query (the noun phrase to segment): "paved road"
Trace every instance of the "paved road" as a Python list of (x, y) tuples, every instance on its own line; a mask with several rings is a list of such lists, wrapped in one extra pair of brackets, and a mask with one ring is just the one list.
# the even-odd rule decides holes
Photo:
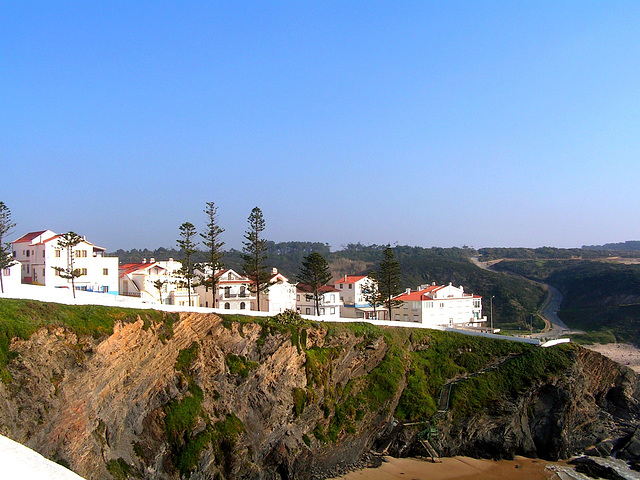
[[(569, 333), (581, 333), (576, 331), (571, 331), (567, 325), (558, 317), (557, 313), (563, 300), (563, 297), (559, 290), (552, 286), (541, 282), (535, 282), (542, 286), (547, 292), (547, 296), (541, 308), (538, 312), (550, 325), (550, 330), (531, 335), (535, 338), (555, 339), (560, 337)], [(480, 262), (478, 257), (475, 256), (470, 259), (477, 266), (485, 270), (494, 271), (491, 266), (501, 260), (490, 262)]]

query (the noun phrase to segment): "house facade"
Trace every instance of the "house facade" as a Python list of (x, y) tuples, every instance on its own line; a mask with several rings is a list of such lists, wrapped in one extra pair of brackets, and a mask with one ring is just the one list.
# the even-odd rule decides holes
[(346, 275), (342, 278), (334, 282), (334, 286), (339, 292), (342, 303), (341, 310), (341, 316), (345, 318), (370, 319), (378, 319), (383, 320), (387, 318), (387, 313), (382, 306), (378, 306), (374, 309), (372, 305), (364, 299), (363, 288), (368, 285), (374, 285), (377, 289), (377, 283), (373, 278), (362, 275)]
[[(163, 262), (156, 262), (151, 258), (149, 263), (145, 260), (139, 263), (130, 263), (121, 265), (119, 269), (119, 286), (121, 295), (137, 297), (145, 302), (172, 305), (189, 306), (189, 296), (188, 289), (181, 283), (177, 273), (181, 264), (172, 260)], [(191, 306), (199, 306), (198, 296), (192, 289), (191, 300)], [(156, 282), (161, 282), (161, 289), (156, 286)]]
[(197, 293), (204, 302), (202, 306), (231, 310), (252, 310), (256, 309), (256, 296), (250, 290), (251, 284), (251, 280), (245, 276), (238, 273), (231, 269), (225, 269), (216, 271), (217, 282), (215, 300), (215, 304), (211, 306), (212, 298), (212, 292), (203, 286), (196, 287)]
[[(14, 258), (21, 264), (21, 283), (51, 287), (66, 288), (71, 288), (71, 281), (61, 277), (56, 268), (67, 269), (68, 265), (67, 250), (58, 244), (61, 236), (49, 230), (26, 233), (12, 243), (12, 250)], [(80, 272), (80, 276), (75, 278), (74, 282), (76, 290), (118, 294), (118, 257), (104, 257), (106, 249), (90, 243), (83, 237), (82, 241), (72, 249), (74, 268)]]
[(340, 292), (332, 286), (326, 285), (320, 288), (321, 295), (319, 305), (319, 313), (317, 313), (314, 299), (313, 290), (309, 285), (298, 283), (296, 291), (296, 309), (299, 314), (306, 315), (319, 315), (340, 318), (340, 308), (342, 304), (340, 297)]
[(269, 286), (266, 292), (264, 306), (261, 298), (261, 310), (272, 313), (279, 313), (285, 310), (291, 310), (296, 311), (296, 285), (289, 282), (288, 278), (279, 273), (277, 269), (273, 268), (269, 282)]
[(399, 306), (392, 308), (392, 320), (399, 321), (420, 323), (425, 326), (432, 327), (451, 327), (482, 328), (486, 323), (486, 317), (482, 317), (482, 300), (480, 296), (465, 293), (463, 286), (455, 287), (451, 283), (447, 285), (423, 285), (414, 291), (409, 289), (394, 299), (402, 302)]

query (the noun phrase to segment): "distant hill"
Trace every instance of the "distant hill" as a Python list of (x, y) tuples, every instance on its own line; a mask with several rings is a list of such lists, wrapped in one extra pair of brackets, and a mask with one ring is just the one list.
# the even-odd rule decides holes
[(629, 241), (614, 243), (609, 243), (602, 245), (583, 245), (582, 248), (588, 250), (602, 250), (625, 251), (640, 251), (640, 241)]

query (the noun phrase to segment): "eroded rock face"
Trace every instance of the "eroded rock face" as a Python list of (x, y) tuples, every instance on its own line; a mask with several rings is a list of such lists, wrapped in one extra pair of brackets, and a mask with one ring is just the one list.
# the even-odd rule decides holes
[[(413, 430), (394, 427), (393, 416), (405, 383), (405, 372), (396, 374), (397, 392), (369, 405), (350, 405), (342, 400), (367, 385), (363, 380), (382, 362), (389, 347), (382, 338), (370, 338), (345, 330), (329, 333), (326, 329), (308, 327), (293, 333), (253, 324), (223, 322), (217, 315), (183, 314), (168, 337), (165, 325), (137, 322), (117, 325), (112, 335), (99, 339), (80, 337), (63, 328), (41, 329), (28, 340), (14, 340), (10, 349), (17, 354), (8, 366), (13, 382), (0, 385), (0, 432), (55, 460), (64, 462), (86, 479), (123, 478), (128, 475), (151, 479), (179, 479), (189, 473), (191, 479), (236, 478), (281, 479), (321, 477), (335, 467), (355, 462), (373, 446), (406, 455), (421, 452)], [(594, 451), (623, 451), (630, 459), (640, 450), (637, 433), (639, 387), (636, 375), (596, 353), (577, 348), (575, 362), (564, 374), (532, 386), (526, 394), (488, 406), (482, 414), (460, 419), (450, 412), (441, 422), (437, 443), (442, 453), (500, 458), (520, 454), (560, 459), (593, 446)], [(429, 346), (420, 344), (408, 348), (423, 349)], [(351, 420), (340, 423), (346, 414)]]
[[(201, 395), (193, 423), (183, 435), (193, 439), (200, 433), (213, 431), (233, 414), (241, 423), (238, 442), (218, 432), (209, 445), (199, 450), (191, 478), (309, 478), (313, 471), (323, 471), (339, 461), (353, 462), (368, 449), (370, 432), (354, 432), (348, 449), (331, 442), (323, 443), (314, 438), (313, 430), (319, 423), (326, 426), (328, 419), (322, 407), (326, 389), (342, 388), (350, 379), (367, 373), (379, 363), (387, 347), (382, 341), (372, 349), (360, 344), (363, 340), (349, 334), (328, 340), (323, 329), (305, 330), (306, 348), (335, 346), (331, 365), (320, 365), (332, 379), (331, 384), (307, 387), (306, 356), (299, 344), (295, 346), (289, 333), (271, 332), (265, 336), (259, 324), (224, 324), (216, 315), (184, 314), (175, 326), (172, 337), (163, 341), (157, 333), (158, 324), (145, 328), (143, 321), (116, 326), (113, 334), (105, 339), (79, 338), (65, 329), (41, 330), (27, 340), (14, 340), (11, 349), (19, 354), (9, 367), (14, 382), (0, 386), (0, 432), (54, 459), (70, 465), (72, 469), (88, 479), (108, 478), (120, 466), (145, 478), (178, 479), (185, 469), (176, 464), (177, 451), (186, 446), (185, 438), (169, 439), (166, 424), (167, 407)], [(198, 344), (197, 354), (184, 371), (175, 370), (179, 352)], [(232, 372), (227, 361), (230, 354), (248, 364), (246, 371)], [(306, 395), (302, 411), (294, 412), (294, 388)], [(365, 423), (373, 432), (390, 417), (390, 412)]]
[[(466, 455), (478, 457), (510, 458), (517, 454), (554, 460), (569, 457), (598, 445), (600, 454), (615, 455), (614, 441), (634, 433), (640, 419), (640, 386), (637, 375), (629, 369), (587, 349), (577, 348), (575, 362), (565, 375), (533, 386), (529, 391), (517, 398), (505, 400), (473, 418), (456, 419), (450, 413), (440, 442), (445, 455)], [(634, 444), (630, 442), (630, 451), (634, 451)]]

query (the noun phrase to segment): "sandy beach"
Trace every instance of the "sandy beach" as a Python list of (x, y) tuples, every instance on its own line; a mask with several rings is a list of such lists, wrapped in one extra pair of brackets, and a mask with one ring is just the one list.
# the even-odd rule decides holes
[(518, 457), (513, 461), (506, 460), (496, 461), (470, 458), (466, 457), (453, 457), (443, 458), (441, 463), (433, 463), (421, 459), (384, 457), (384, 463), (379, 468), (368, 468), (347, 474), (336, 478), (342, 480), (393, 480), (397, 479), (414, 480), (420, 480), (424, 479), (435, 480), (469, 479), (480, 480), (496, 480), (500, 479), (519, 480), (544, 480), (561, 478), (555, 473), (555, 468), (567, 466), (564, 462), (550, 462), (543, 460)]
[(640, 373), (640, 349), (630, 344), (615, 343), (613, 344), (604, 344), (584, 345), (584, 347), (595, 351), (623, 365), (625, 365), (634, 370), (635, 372)]

